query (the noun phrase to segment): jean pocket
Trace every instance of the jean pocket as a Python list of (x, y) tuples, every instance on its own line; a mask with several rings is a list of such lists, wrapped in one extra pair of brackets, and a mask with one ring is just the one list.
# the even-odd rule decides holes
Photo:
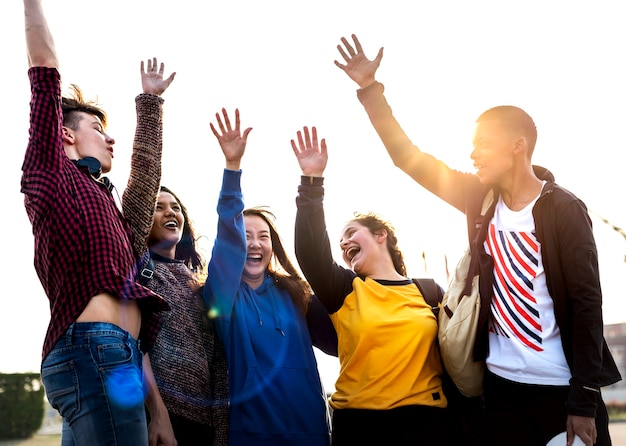
[(101, 342), (105, 339), (99, 339), (99, 342), (96, 348), (97, 350), (97, 365), (101, 368), (115, 367), (117, 366), (131, 363), (134, 355), (131, 347), (118, 339), (116, 339), (111, 343)]
[(42, 367), (41, 375), (47, 398), (52, 407), (56, 409), (63, 418), (70, 421), (80, 408), (80, 404), (78, 396), (78, 379), (73, 361), (69, 361), (45, 367)]

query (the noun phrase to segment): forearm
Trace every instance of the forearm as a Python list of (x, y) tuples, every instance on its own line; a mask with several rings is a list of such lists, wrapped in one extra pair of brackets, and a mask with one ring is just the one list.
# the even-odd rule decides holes
[(144, 370), (144, 377), (147, 389), (147, 392), (145, 400), (145, 404), (151, 418), (157, 420), (166, 417), (169, 419), (166, 408), (161, 397), (151, 365), (150, 359), (148, 354), (145, 354), (143, 362)]
[(384, 85), (378, 82), (374, 82), (367, 87), (357, 90), (357, 97), (365, 109), (370, 121), (380, 138), (395, 165), (410, 175), (417, 166), (421, 160), (422, 153), (410, 140), (395, 118), (391, 109), (384, 95)]
[(339, 266), (333, 261), (331, 249), (326, 228), (323, 204), (322, 178), (315, 178), (311, 185), (311, 177), (302, 176), (296, 201), (297, 209), (295, 227), (295, 251), (298, 262), (306, 278), (316, 295), (330, 313), (337, 311), (341, 306), (344, 298), (352, 289), (352, 280), (355, 276), (353, 272)]
[(163, 134), (162, 111), (163, 99), (155, 95), (141, 94), (136, 99), (137, 123), (131, 159), (131, 170), (127, 186), (123, 194), (122, 203), (125, 216), (130, 220), (136, 253), (142, 255), (147, 249), (147, 240), (152, 224), (156, 201), (159, 191), (161, 176)]
[(566, 208), (559, 211), (556, 230), (562, 239), (559, 250), (563, 260), (561, 268), (566, 283), (570, 322), (571, 344), (572, 351), (570, 364), (572, 377), (567, 409), (571, 415), (594, 417), (601, 386), (600, 379), (602, 367), (604, 341), (603, 332), (602, 298), (600, 280), (598, 272), (597, 253), (590, 219), (584, 206), (579, 201), (573, 201)]
[(58, 68), (58, 62), (53, 38), (50, 32), (42, 7), (41, 0), (24, 0), (25, 24), (25, 29), (26, 43), (29, 67), (40, 66), (54, 68)]
[(218, 225), (216, 237), (208, 269), (208, 277), (204, 289), (204, 298), (208, 308), (217, 311), (218, 316), (230, 318), (230, 314), (235, 297), (240, 285), (246, 257), (246, 240), (244, 219), (242, 214), (244, 205), (240, 187), (241, 172), (232, 171), (225, 169), (218, 205)]
[(473, 174), (461, 172), (451, 169), (443, 162), (430, 154), (421, 151), (407, 136), (393, 115), (391, 109), (384, 96), (384, 88), (382, 84), (375, 82), (366, 88), (357, 91), (358, 97), (365, 109), (371, 122), (395, 165), (401, 169), (420, 185), (461, 211), (465, 212), (467, 194), (476, 192), (476, 188), (468, 186), (479, 182), (478, 178)]

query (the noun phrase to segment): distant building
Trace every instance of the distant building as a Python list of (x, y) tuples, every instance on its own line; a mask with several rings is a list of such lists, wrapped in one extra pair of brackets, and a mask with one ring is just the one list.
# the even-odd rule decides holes
[(618, 324), (604, 325), (604, 335), (610, 350), (619, 369), (623, 379), (617, 383), (602, 389), (603, 398), (608, 405), (612, 402), (626, 404), (626, 323), (620, 323)]

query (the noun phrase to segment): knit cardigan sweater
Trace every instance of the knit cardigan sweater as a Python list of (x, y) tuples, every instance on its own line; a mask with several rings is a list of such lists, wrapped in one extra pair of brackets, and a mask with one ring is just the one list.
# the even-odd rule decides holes
[(216, 339), (212, 326), (204, 321), (202, 305), (198, 293), (198, 287), (191, 271), (183, 262), (164, 258), (148, 251), (147, 241), (152, 225), (156, 200), (159, 192), (161, 172), (162, 136), (162, 98), (146, 94), (136, 97), (137, 125), (129, 180), (122, 199), (124, 214), (131, 224), (135, 251), (142, 256), (141, 262), (145, 262), (151, 253), (154, 263), (154, 274), (146, 286), (162, 296), (169, 303), (170, 311), (162, 315), (162, 324), (153, 348), (149, 352), (153, 370), (160, 393), (168, 412), (196, 422), (212, 425), (216, 433), (214, 445), (226, 445), (228, 434), (228, 375), (224, 349)]

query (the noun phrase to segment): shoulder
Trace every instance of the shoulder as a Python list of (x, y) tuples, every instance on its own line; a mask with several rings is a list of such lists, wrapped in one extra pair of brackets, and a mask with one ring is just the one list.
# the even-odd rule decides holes
[(548, 182), (544, 187), (540, 199), (545, 200), (551, 203), (553, 207), (559, 210), (570, 206), (573, 204), (578, 206), (582, 206), (586, 211), (586, 206), (582, 200), (579, 197), (569, 190), (553, 182)]

